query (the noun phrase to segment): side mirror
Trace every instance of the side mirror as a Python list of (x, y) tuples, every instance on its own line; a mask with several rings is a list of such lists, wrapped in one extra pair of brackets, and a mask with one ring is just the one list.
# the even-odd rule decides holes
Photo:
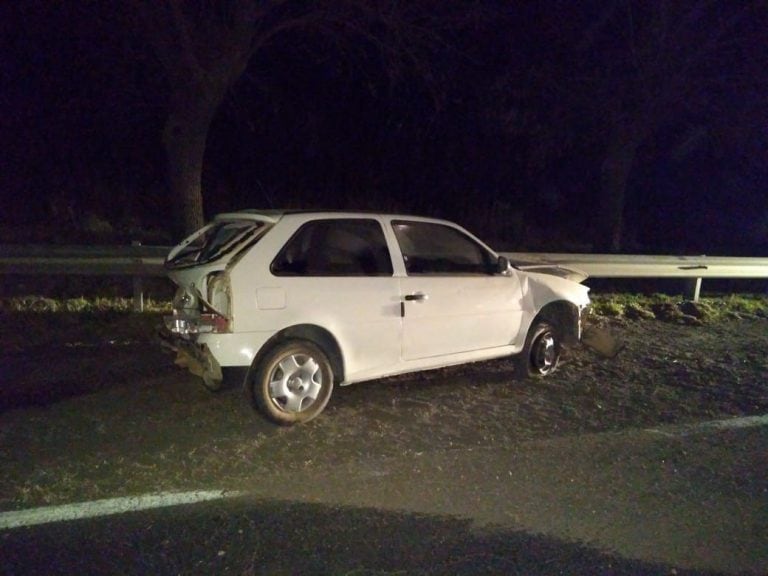
[(499, 256), (497, 261), (496, 272), (499, 274), (506, 274), (509, 270), (511, 266), (509, 260), (503, 256)]

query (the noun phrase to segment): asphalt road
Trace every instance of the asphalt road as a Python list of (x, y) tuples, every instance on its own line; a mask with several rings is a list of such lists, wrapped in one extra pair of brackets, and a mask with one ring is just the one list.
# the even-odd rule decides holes
[(314, 463), (289, 471), (265, 471), (237, 497), (198, 504), (3, 530), (0, 534), (2, 574), (616, 574), (768, 574), (768, 417), (733, 420), (727, 424), (590, 434), (532, 441), (513, 446), (478, 449), (437, 450), (399, 457), (358, 457), (329, 465)]

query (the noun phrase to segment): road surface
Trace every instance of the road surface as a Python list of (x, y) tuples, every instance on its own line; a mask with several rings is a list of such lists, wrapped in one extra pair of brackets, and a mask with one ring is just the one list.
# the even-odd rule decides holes
[(292, 470), (258, 470), (238, 493), (225, 493), (212, 501), (10, 528), (21, 512), (0, 513), (0, 555), (4, 574), (540, 574), (768, 574), (768, 417), (753, 417), (678, 427), (659, 427), (535, 440), (512, 446), (425, 451), (401, 457), (361, 456), (327, 464), (313, 461)]

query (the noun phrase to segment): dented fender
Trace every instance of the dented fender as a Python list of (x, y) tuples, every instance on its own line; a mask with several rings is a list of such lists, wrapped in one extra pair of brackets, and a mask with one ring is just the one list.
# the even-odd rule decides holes
[(552, 275), (522, 270), (518, 272), (526, 310), (530, 310), (530, 314), (524, 320), (524, 327), (523, 334), (527, 334), (531, 325), (542, 313), (552, 315), (551, 321), (557, 321), (564, 329), (564, 337), (569, 341), (579, 341), (582, 333), (582, 317), (590, 302), (588, 294), (589, 288), (566, 279)]

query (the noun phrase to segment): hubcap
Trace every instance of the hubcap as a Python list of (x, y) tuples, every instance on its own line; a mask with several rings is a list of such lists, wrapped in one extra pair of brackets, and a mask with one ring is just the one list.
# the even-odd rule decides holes
[(551, 370), (556, 359), (556, 352), (555, 339), (551, 333), (545, 332), (538, 338), (531, 357), (533, 365), (541, 374), (545, 374)]
[(273, 369), (269, 376), (269, 394), (272, 401), (278, 408), (286, 412), (296, 413), (308, 409), (315, 401), (322, 387), (322, 372), (319, 365), (311, 355), (293, 354), (281, 359)]

